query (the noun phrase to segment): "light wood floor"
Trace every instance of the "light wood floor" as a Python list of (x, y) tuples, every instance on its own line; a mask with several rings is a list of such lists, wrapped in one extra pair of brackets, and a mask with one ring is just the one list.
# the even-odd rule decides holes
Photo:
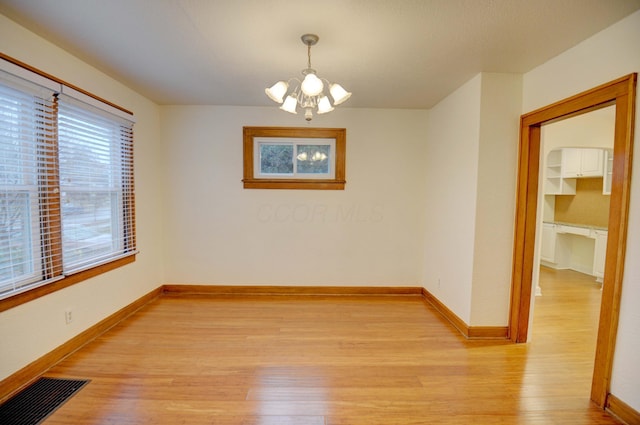
[(84, 378), (93, 380), (45, 422), (49, 425), (89, 424), (344, 425), (435, 424), (614, 424), (618, 422), (589, 403), (589, 394), (599, 294), (599, 286), (559, 274), (551, 272), (543, 285), (544, 296), (537, 299), (533, 343), (516, 345), (500, 341), (465, 341), (435, 310), (418, 296), (370, 297), (305, 297), (299, 296), (185, 297), (163, 297), (53, 368), (46, 376)]

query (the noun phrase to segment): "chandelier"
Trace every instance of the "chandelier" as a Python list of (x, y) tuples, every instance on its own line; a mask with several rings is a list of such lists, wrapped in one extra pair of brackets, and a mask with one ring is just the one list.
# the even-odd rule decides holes
[[(326, 79), (318, 77), (315, 70), (311, 68), (311, 46), (315, 45), (320, 38), (314, 34), (305, 34), (301, 36), (302, 42), (307, 46), (308, 60), (307, 68), (302, 70), (303, 80), (293, 77), (286, 81), (283, 80), (279, 81), (269, 88), (264, 89), (267, 96), (276, 102), (282, 104), (280, 109), (293, 114), (297, 114), (297, 107), (304, 109), (305, 119), (309, 122), (313, 117), (313, 111), (315, 108), (317, 114), (322, 114), (333, 111), (334, 107), (346, 101), (352, 94), (346, 91), (343, 87), (336, 83), (331, 83)], [(325, 93), (325, 87), (329, 87), (329, 92), (333, 101), (333, 106), (328, 96)], [(295, 83), (293, 90), (289, 91), (290, 86), (293, 81)]]

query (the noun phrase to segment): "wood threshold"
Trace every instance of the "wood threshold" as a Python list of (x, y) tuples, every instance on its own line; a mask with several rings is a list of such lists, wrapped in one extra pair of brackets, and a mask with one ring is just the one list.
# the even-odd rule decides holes
[(619, 399), (613, 394), (609, 394), (606, 403), (605, 410), (622, 421), (626, 424), (640, 424), (640, 412), (637, 411), (630, 406)]
[(65, 358), (103, 334), (116, 325), (143, 307), (157, 298), (162, 295), (162, 287), (159, 287), (145, 295), (77, 335), (48, 353), (14, 373), (0, 382), (0, 403), (4, 401), (36, 380), (40, 376)]

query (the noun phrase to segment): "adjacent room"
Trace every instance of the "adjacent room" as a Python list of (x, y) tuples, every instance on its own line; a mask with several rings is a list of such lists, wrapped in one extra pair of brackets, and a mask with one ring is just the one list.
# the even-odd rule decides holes
[[(640, 64), (640, 0), (461, 0), (343, 1), (170, 0), (84, 1), (0, 0), (0, 422), (63, 424), (486, 424), (640, 424), (640, 214), (639, 155), (633, 155), (634, 135), (640, 134), (636, 85)], [(2, 408), (43, 381), (76, 385), (57, 405), (29, 422)], [(19, 412), (36, 410), (31, 400)]]

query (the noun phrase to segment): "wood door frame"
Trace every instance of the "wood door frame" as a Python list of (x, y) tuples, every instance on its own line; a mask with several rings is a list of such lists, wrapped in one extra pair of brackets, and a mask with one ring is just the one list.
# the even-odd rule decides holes
[(606, 254), (605, 270), (591, 393), (591, 399), (599, 406), (604, 408), (609, 394), (614, 351), (616, 342), (626, 246), (632, 163), (637, 74), (634, 73), (602, 85), (521, 116), (518, 175), (512, 278), (511, 305), (509, 328), (509, 338), (515, 342), (526, 342), (528, 334), (537, 222), (537, 212), (541, 135), (541, 125), (553, 122), (612, 105), (616, 105), (613, 174), (608, 226), (609, 230)]

